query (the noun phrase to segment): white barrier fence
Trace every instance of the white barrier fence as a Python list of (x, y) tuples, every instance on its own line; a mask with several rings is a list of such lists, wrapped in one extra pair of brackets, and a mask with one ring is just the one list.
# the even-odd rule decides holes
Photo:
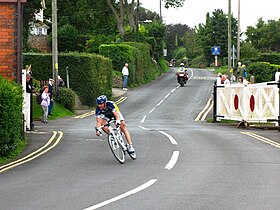
[(279, 86), (278, 82), (271, 82), (259, 83), (246, 85), (240, 84), (233, 84), (221, 86), (217, 86), (216, 93), (216, 106), (214, 112), (216, 115), (216, 120), (219, 121), (223, 119), (251, 122), (274, 122), (279, 125), (280, 116), (279, 115)]
[(26, 69), (23, 69), (22, 72), (22, 77), (23, 95), (23, 107), (22, 112), (24, 117), (23, 121), (24, 125), (23, 124), (24, 132), (26, 132), (26, 130), (31, 130), (30, 117), (31, 117), (30, 108), (30, 94), (32, 93), (27, 93), (26, 90)]

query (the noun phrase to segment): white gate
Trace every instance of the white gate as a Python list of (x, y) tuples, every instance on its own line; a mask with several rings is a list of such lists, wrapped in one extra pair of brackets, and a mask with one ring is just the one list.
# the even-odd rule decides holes
[(24, 131), (25, 133), (27, 128), (27, 130), (31, 130), (30, 119), (30, 93), (27, 93), (26, 90), (26, 69), (23, 69), (22, 72), (22, 78), (23, 94), (23, 98), (24, 98), (23, 102), (23, 106), (22, 110), (24, 117)]
[(277, 82), (267, 82), (263, 83), (259, 83), (246, 85), (240, 84), (233, 84), (222, 86), (217, 86), (216, 95), (216, 118), (218, 122), (222, 119), (227, 119), (240, 121), (253, 122), (274, 122), (278, 125), (279, 115), (279, 90)]

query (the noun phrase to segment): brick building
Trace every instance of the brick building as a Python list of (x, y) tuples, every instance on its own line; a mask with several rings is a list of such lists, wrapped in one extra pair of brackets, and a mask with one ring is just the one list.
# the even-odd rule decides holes
[(22, 14), (23, 4), (26, 3), (26, 0), (0, 0), (0, 73), (3, 77), (11, 80), (15, 80), (19, 83), (21, 83), (22, 56)]

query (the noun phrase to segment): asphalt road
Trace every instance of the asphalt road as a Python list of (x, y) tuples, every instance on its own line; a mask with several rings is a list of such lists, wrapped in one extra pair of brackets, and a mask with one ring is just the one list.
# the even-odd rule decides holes
[(125, 118), (137, 152), (137, 160), (133, 160), (128, 157), (126, 163), (122, 165), (115, 160), (109, 149), (105, 134), (100, 138), (95, 136), (95, 119), (93, 115), (82, 118), (69, 118), (52, 121), (47, 125), (37, 125), (39, 132), (31, 135), (33, 143), (42, 144), (56, 132), (57, 143), (48, 151), (42, 155), (30, 161), (0, 173), (0, 210), (18, 210), (49, 209), (53, 210), (112, 209), (155, 209), (159, 210), (204, 209), (268, 209), (272, 210), (280, 209), (280, 147), (279, 132), (249, 129), (244, 129), (199, 121), (194, 121), (212, 95), (213, 74), (204, 69), (193, 69), (192, 77), (184, 87), (178, 87), (173, 69), (150, 84), (128, 91), (125, 95), (124, 100), (119, 106)]

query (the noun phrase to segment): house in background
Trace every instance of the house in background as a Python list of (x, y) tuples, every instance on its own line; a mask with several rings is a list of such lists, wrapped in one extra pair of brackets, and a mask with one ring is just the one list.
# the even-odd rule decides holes
[(43, 12), (46, 7), (45, 6), (45, 2), (46, 1), (42, 0), (41, 5), (42, 5), (42, 9), (36, 14), (35, 15), (35, 21), (31, 22), (30, 25), (30, 35), (28, 39), (28, 43), (31, 48), (34, 48), (39, 50), (42, 52), (50, 52), (50, 49), (48, 45), (47, 34), (48, 36), (48, 29), (51, 28), (44, 23), (44, 19)]
[(45, 24), (42, 22), (32, 22), (30, 26), (30, 34), (32, 35), (36, 35), (38, 36), (42, 35), (46, 36), (47, 35), (47, 31), (50, 27)]

